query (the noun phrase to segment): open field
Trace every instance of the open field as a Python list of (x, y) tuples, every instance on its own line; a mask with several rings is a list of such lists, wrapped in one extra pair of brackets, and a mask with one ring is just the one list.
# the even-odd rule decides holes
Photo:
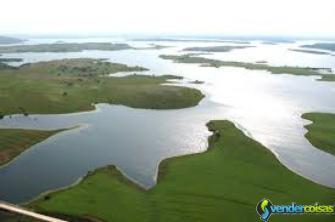
[(335, 155), (335, 114), (319, 113), (307, 113), (302, 116), (302, 117), (313, 122), (312, 124), (305, 126), (305, 127), (308, 131), (309, 132), (305, 135), (308, 140), (316, 147), (334, 155)]
[(31, 130), (9, 129), (0, 129), (0, 166), (10, 161), (21, 153), (35, 144), (41, 142), (51, 136), (61, 131), (62, 130), (52, 131), (45, 131)]
[(198, 90), (184, 87), (161, 85), (174, 76), (159, 76), (161, 77), (135, 75), (124, 77), (110, 77), (105, 74), (113, 73), (123, 71), (141, 71), (145, 69), (141, 67), (129, 67), (123, 64), (109, 63), (104, 61), (91, 59), (71, 59), (69, 60), (62, 60), (23, 65), (18, 68), (8, 68), (4, 67), (0, 72), (0, 116), (18, 113), (22, 113), (26, 114), (35, 113), (43, 114), (52, 113), (66, 113), (90, 110), (94, 109), (93, 103), (104, 103), (121, 104), (137, 108), (166, 109), (184, 108), (197, 105), (203, 97), (202, 93)]
[[(105, 167), (88, 174), (81, 183), (71, 188), (48, 194), (28, 205), (41, 212), (56, 215), (64, 214), (73, 216), (95, 218), (105, 221), (166, 221), (170, 222), (177, 221), (259, 221), (255, 208), (257, 203), (263, 198), (268, 198), (275, 204), (289, 204), (293, 202), (304, 204), (318, 202), (324, 204), (333, 204), (334, 189), (327, 188), (307, 180), (293, 173), (280, 164), (273, 154), (260, 144), (246, 136), (229, 121), (213, 121), (208, 124), (209, 129), (215, 134), (209, 138), (209, 148), (207, 152), (168, 159), (161, 162), (158, 184), (152, 189), (147, 191), (143, 190), (128, 180), (113, 166)], [(334, 221), (334, 215), (316, 215), (282, 216), (272, 215), (271, 221), (319, 221)]]
[(177, 63), (181, 63), (200, 64), (203, 66), (218, 67), (227, 66), (234, 67), (238, 67), (253, 70), (264, 70), (272, 73), (273, 74), (281, 74), (304, 75), (310, 75), (321, 76), (321, 81), (335, 81), (335, 74), (322, 74), (321, 71), (323, 70), (330, 71), (326, 67), (325, 69), (306, 67), (279, 66), (270, 66), (266, 64), (254, 63), (238, 62), (228, 61), (224, 61), (195, 56), (188, 54), (185, 55), (160, 55), (160, 58), (165, 59), (172, 60)]

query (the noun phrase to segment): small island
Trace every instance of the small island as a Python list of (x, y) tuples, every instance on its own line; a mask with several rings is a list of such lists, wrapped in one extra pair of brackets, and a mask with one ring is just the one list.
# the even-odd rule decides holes
[(325, 52), (312, 50), (296, 49), (290, 49), (288, 50), (297, 52), (306, 53), (312, 54), (323, 55), (330, 55), (330, 54), (329, 52)]
[(189, 47), (182, 50), (185, 51), (190, 51), (207, 52), (229, 52), (236, 49), (240, 49), (251, 48), (255, 46), (209, 46), (207, 47)]
[[(271, 66), (266, 64), (250, 63), (245, 62), (225, 61), (218, 60), (200, 57), (187, 54), (185, 55), (160, 55), (160, 58), (175, 61), (173, 62), (180, 63), (199, 64), (205, 67), (214, 67), (218, 68), (224, 66), (234, 67), (238, 67), (253, 70), (264, 70), (269, 72), (273, 74), (290, 74), (295, 75), (316, 76), (320, 76), (320, 81), (335, 81), (335, 74), (332, 74), (330, 68), (319, 68), (303, 67), (281, 66)], [(327, 74), (321, 73), (325, 71), (328, 72)]]

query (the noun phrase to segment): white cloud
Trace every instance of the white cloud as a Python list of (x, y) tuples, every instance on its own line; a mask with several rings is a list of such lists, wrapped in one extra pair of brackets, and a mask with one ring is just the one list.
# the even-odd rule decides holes
[(1, 2), (0, 27), (0, 33), (56, 33), (83, 34), (106, 33), (153, 33), (190, 34), (194, 33), (211, 34), (231, 34), (290, 35), (335, 36), (334, 22), (335, 18), (335, 0), (311, 0), (307, 1), (291, 0), (248, 0), (199, 0), (195, 1), (179, 0), (123, 0), (117, 1), (105, 0), (83, 1), (57, 0), (12, 0)]

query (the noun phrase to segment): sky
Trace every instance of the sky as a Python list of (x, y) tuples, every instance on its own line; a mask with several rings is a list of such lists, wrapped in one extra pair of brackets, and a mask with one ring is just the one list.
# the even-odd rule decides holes
[(1, 1), (0, 26), (0, 35), (9, 34), (73, 34), (77, 35), (130, 34), (168, 34), (191, 35), (195, 34), (206, 35), (225, 35), (302, 36), (335, 37), (335, 0), (214, 0), (110, 0), (28, 0)]

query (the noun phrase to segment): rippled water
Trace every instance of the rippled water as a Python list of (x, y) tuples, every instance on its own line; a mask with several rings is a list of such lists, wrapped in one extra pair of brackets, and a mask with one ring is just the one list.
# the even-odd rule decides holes
[[(0, 120), (0, 128), (19, 128), (52, 129), (74, 126), (81, 126), (76, 129), (58, 134), (26, 151), (12, 162), (0, 170), (0, 199), (15, 202), (26, 201), (48, 190), (62, 187), (71, 184), (91, 170), (109, 164), (115, 164), (129, 178), (147, 188), (155, 184), (158, 162), (169, 157), (204, 151), (207, 146), (207, 138), (210, 134), (205, 125), (211, 119), (228, 119), (235, 122), (244, 132), (269, 148), (286, 167), (307, 178), (330, 187), (335, 187), (335, 157), (313, 147), (304, 137), (306, 131), (303, 126), (309, 122), (300, 118), (302, 113), (314, 111), (335, 113), (335, 83), (315, 81), (315, 77), (284, 75), (272, 75), (265, 71), (247, 70), (240, 68), (223, 67), (219, 68), (203, 67), (193, 64), (177, 64), (158, 58), (160, 54), (179, 54), (183, 47), (205, 45), (219, 45), (218, 43), (170, 42), (158, 43), (175, 47), (158, 50), (131, 50), (107, 52), (95, 51), (87, 51), (76, 53), (22, 53), (4, 55), (8, 57), (23, 57), (25, 62), (33, 62), (65, 58), (91, 57), (96, 58), (108, 58), (112, 61), (135, 65), (140, 65), (150, 69), (146, 74), (172, 74), (181, 75), (187, 78), (180, 84), (198, 88), (206, 94), (206, 98), (198, 106), (186, 109), (163, 111), (136, 109), (120, 106), (101, 104), (96, 111), (75, 114), (55, 115), (33, 115), (26, 117), (19, 115)], [(263, 45), (258, 42), (252, 42), (255, 48), (235, 50), (227, 53), (216, 53), (207, 57), (220, 59), (253, 62), (260, 60), (265, 60), (274, 65), (291, 65), (335, 68), (335, 57), (327, 55), (317, 55), (288, 51), (289, 48), (294, 48), (306, 42), (274, 45)], [(198, 85), (186, 84), (190, 80), (203, 80), (206, 84)], [(147, 42), (128, 42), (133, 45), (144, 46)], [(56, 40), (43, 40), (50, 43)]]

